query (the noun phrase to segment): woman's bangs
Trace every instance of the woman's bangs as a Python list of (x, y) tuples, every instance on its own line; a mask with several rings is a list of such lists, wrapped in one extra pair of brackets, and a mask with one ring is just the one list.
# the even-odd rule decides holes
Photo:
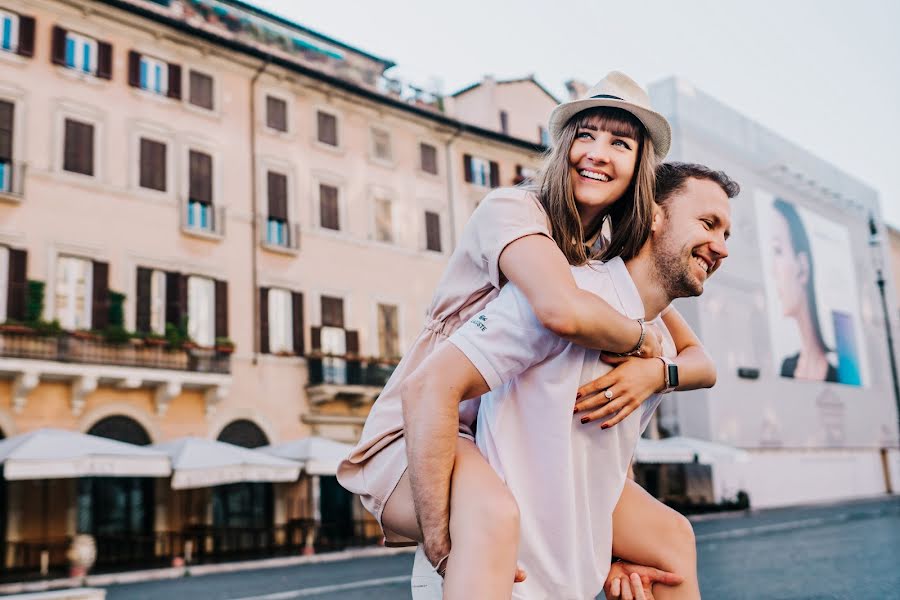
[(578, 120), (578, 128), (586, 127), (608, 132), (616, 136), (632, 138), (637, 141), (641, 141), (644, 135), (644, 126), (634, 115), (623, 109), (607, 107), (586, 110), (576, 116)]

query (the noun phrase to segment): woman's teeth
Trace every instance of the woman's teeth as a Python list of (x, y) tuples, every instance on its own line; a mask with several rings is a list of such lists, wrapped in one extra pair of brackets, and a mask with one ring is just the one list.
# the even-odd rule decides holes
[(610, 181), (610, 178), (606, 175), (602, 173), (593, 172), (588, 170), (582, 170), (578, 172), (581, 176), (589, 178), (594, 180), (606, 182)]

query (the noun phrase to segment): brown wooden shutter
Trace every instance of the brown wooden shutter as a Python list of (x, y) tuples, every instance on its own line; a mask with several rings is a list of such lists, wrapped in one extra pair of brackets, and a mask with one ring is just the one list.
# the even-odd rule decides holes
[(154, 189), (160, 191), (165, 191), (166, 187), (166, 148), (165, 144), (152, 140), (140, 138), (140, 162), (139, 185), (145, 188)]
[(152, 292), (152, 269), (142, 267), (138, 267), (137, 271), (136, 292), (136, 315), (135, 326), (138, 333), (149, 333), (151, 328)]
[(287, 178), (284, 174), (268, 171), (268, 217), (271, 219), (276, 219), (287, 222), (288, 218), (287, 199)]
[(97, 76), (98, 78), (110, 80), (112, 75), (112, 47), (109, 43), (100, 41), (98, 44), (98, 57)]
[(15, 249), (9, 248), (9, 254), (7, 296), (7, 320), (24, 321), (26, 317), (27, 295), (27, 251)]
[(141, 55), (133, 50), (129, 51), (128, 68), (128, 82), (131, 87), (141, 87), (140, 74), (140, 61)]
[(93, 283), (91, 328), (95, 330), (101, 330), (106, 328), (109, 323), (109, 266), (107, 262), (93, 261), (92, 281)]
[(270, 353), (269, 340), (269, 334), (268, 295), (269, 289), (264, 287), (259, 287), (259, 294), (260, 333), (259, 342), (260, 344), (259, 353)]
[(338, 189), (333, 186), (322, 184), (320, 186), (320, 227), (336, 230), (340, 229), (339, 209), (338, 198)]
[(345, 340), (346, 354), (352, 356), (359, 356), (360, 349), (359, 342), (359, 336), (358, 331), (353, 331), (347, 330), (345, 333)]
[(342, 298), (338, 298), (323, 296), (321, 298), (321, 312), (322, 314), (321, 325), (342, 328), (344, 327), (344, 303)]
[(66, 38), (67, 30), (55, 24), (52, 30), (51, 60), (53, 64), (64, 66), (66, 65)]
[(19, 24), (18, 47), (16, 51), (19, 55), (26, 57), (32, 57), (34, 52), (35, 30), (35, 19), (29, 16), (19, 15)]
[(275, 130), (284, 132), (287, 131), (287, 105), (284, 100), (270, 96), (266, 96), (266, 122), (268, 127)]
[(207, 154), (192, 150), (189, 153), (189, 194), (190, 200), (196, 201), (207, 205), (212, 204), (212, 158)]
[(0, 101), (0, 161), (11, 161), (13, 157), (14, 110), (14, 104), (4, 101)]
[(165, 320), (167, 324), (170, 323), (179, 328), (186, 312), (187, 298), (187, 292), (186, 277), (179, 273), (175, 272), (166, 272), (166, 303)]
[(319, 352), (321, 349), (321, 327), (311, 327), (311, 351), (315, 352)]
[(336, 117), (327, 113), (319, 111), (317, 114), (318, 132), (318, 140), (323, 143), (334, 146), (338, 145)]
[(422, 143), (420, 145), (420, 161), (422, 170), (428, 173), (437, 174), (437, 165), (436, 148), (428, 144)]
[(464, 177), (466, 182), (471, 183), (474, 181), (472, 170), (472, 156), (468, 154), (464, 154), (463, 158), (464, 160)]
[(173, 63), (168, 63), (168, 87), (167, 96), (176, 99), (181, 99), (182, 93), (182, 75), (181, 66)]
[(440, 252), (442, 250), (440, 230), (440, 218), (438, 214), (427, 210), (425, 214), (426, 228), (426, 247), (428, 250)]
[(491, 188), (500, 186), (500, 178), (499, 167), (498, 163), (494, 161), (490, 161), (490, 184)]
[(305, 355), (304, 333), (303, 300), (303, 293), (291, 292), (292, 306), (293, 342), (293, 346), (295, 354), (300, 355)]
[(215, 338), (225, 338), (229, 337), (228, 319), (228, 286), (227, 281), (215, 280)]
[(210, 76), (191, 70), (189, 74), (189, 101), (194, 105), (211, 110), (213, 109), (213, 81)]
[(64, 157), (63, 168), (68, 171), (90, 175), (94, 174), (94, 141), (93, 136), (94, 130), (93, 125), (76, 121), (71, 119), (65, 119)]

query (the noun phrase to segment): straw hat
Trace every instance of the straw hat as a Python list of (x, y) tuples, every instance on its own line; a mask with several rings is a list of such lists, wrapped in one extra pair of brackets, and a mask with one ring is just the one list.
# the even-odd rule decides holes
[(660, 114), (651, 108), (649, 97), (645, 90), (625, 74), (617, 71), (613, 71), (589, 90), (584, 98), (563, 103), (557, 106), (550, 115), (549, 128), (553, 139), (558, 140), (563, 128), (573, 116), (587, 109), (602, 107), (620, 108), (634, 115), (644, 126), (653, 142), (656, 156), (661, 160), (668, 154), (671, 143), (671, 128), (667, 120)]

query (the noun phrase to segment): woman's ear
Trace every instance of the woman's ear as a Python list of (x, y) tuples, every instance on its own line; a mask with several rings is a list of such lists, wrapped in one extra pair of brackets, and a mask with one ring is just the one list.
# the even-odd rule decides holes
[(809, 267), (810, 265), (808, 252), (800, 252), (797, 256), (797, 262), (798, 266), (797, 277), (800, 283), (805, 286), (808, 282), (809, 278)]

